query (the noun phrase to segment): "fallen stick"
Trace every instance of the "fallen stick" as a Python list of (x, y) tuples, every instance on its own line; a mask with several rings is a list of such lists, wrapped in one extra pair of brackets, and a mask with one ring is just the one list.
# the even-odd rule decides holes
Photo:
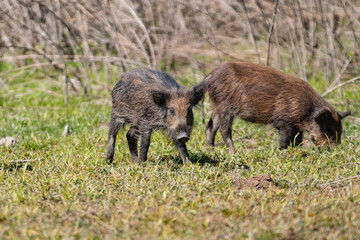
[(321, 190), (327, 189), (325, 188), (331, 187), (331, 185), (337, 184), (341, 184), (343, 182), (351, 180), (360, 178), (360, 175), (356, 175), (354, 176), (338, 180), (333, 181), (319, 185), (324, 187), (321, 188)]
[(345, 82), (343, 82), (329, 89), (321, 95), (323, 97), (327, 95), (335, 90), (348, 84), (353, 83), (356, 81), (360, 80), (360, 76), (358, 76)]
[(10, 161), (7, 163), (11, 164), (26, 163), (30, 162), (34, 162), (44, 160), (43, 158), (41, 159), (32, 159), (18, 160)]
[(360, 178), (360, 175), (357, 175), (350, 177), (339, 180), (333, 181), (328, 184), (335, 184), (350, 180)]

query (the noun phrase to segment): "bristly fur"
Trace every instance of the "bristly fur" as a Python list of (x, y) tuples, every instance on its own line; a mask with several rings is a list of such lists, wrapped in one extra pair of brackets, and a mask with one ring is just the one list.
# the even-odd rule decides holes
[[(168, 74), (164, 72), (143, 68), (138, 68), (123, 74), (120, 80), (115, 86), (112, 92), (112, 111), (111, 120), (109, 128), (109, 141), (106, 159), (111, 162), (113, 160), (115, 140), (118, 130), (126, 124), (130, 124), (130, 129), (127, 135), (130, 150), (133, 160), (140, 161), (145, 161), (147, 152), (150, 142), (150, 136), (153, 129), (163, 129), (167, 131), (177, 147), (184, 161), (190, 160), (184, 142), (188, 140), (193, 122), (192, 106), (196, 105), (202, 97), (204, 92), (202, 85), (198, 85), (189, 90), (181, 86)], [(140, 136), (140, 153), (138, 156), (137, 143)]]
[[(238, 116), (244, 120), (256, 123), (265, 124), (271, 124), (280, 131), (280, 148), (285, 148), (291, 144), (296, 145), (302, 143), (302, 131), (307, 130), (319, 146), (328, 142), (328, 137), (332, 143), (340, 143), (342, 130), (341, 119), (338, 112), (326, 101), (306, 82), (298, 78), (283, 73), (271, 67), (257, 64), (233, 62), (229, 62), (221, 65), (209, 74), (204, 80), (213, 111), (212, 116), (206, 127), (207, 145), (213, 145), (216, 132), (219, 128), (225, 142), (230, 149), (234, 150), (231, 134), (231, 127), (234, 116)], [(323, 115), (317, 116), (321, 110)]]

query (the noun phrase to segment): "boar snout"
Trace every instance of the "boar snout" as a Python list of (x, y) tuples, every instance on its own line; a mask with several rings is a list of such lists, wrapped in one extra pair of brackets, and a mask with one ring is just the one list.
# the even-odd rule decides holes
[(337, 144), (341, 144), (342, 127), (341, 120), (345, 117), (350, 115), (351, 113), (350, 112), (340, 113), (333, 110), (329, 108), (326, 107), (322, 109), (315, 115), (315, 120), (319, 127), (320, 128), (316, 139), (317, 145), (322, 146), (320, 145), (325, 145), (325, 144), (330, 146), (333, 147)]
[(180, 142), (185, 143), (189, 140), (189, 135), (185, 132), (184, 131), (180, 132), (177, 136), (177, 140)]

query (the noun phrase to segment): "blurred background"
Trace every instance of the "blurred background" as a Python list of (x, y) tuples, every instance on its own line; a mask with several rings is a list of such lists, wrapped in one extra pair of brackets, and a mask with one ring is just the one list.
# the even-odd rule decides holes
[[(105, 91), (107, 96), (122, 72), (137, 67), (145, 66), (170, 72), (188, 86), (199, 81), (216, 66), (222, 62), (233, 60), (267, 64), (306, 80), (313, 79), (325, 80), (316, 88), (325, 94), (342, 82), (358, 76), (360, 72), (360, 1), (356, 0), (216, 0), (212, 1), (194, 0), (160, 0), (154, 1), (144, 0), (2, 0), (0, 15), (0, 83), (2, 96), (10, 96), (18, 91), (7, 87), (12, 80), (36, 71), (37, 81), (46, 81), (54, 86), (63, 87), (66, 103), (69, 93), (90, 95)], [(51, 92), (51, 88), (43, 88), (42, 90)]]

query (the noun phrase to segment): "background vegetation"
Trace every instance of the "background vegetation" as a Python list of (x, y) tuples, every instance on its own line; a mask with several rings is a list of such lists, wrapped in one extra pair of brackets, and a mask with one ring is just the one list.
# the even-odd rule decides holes
[[(265, 1), (251, 0), (181, 1), (149, 0), (75, 1), (69, 0), (39, 1), (4, 0), (0, 13), (0, 137), (16, 136), (16, 144), (9, 146), (0, 146), (0, 238), (10, 239), (29, 238), (92, 238), (97, 239), (130, 238), (217, 239), (221, 238), (268, 239), (356, 239), (360, 237), (359, 208), (360, 121), (358, 111), (360, 103), (359, 72), (360, 2), (345, 0)], [(203, 76), (220, 63), (229, 60), (256, 62), (270, 65), (307, 81), (338, 110), (351, 110), (355, 114), (344, 121), (343, 143), (331, 152), (321, 152), (305, 140), (303, 146), (282, 151), (277, 150), (278, 133), (267, 126), (257, 125), (238, 120), (234, 124), (235, 146), (239, 153), (230, 156), (217, 135), (218, 146), (209, 152), (205, 147), (204, 129), (199, 111), (195, 110), (196, 123), (188, 146), (193, 160), (198, 160), (198, 165), (180, 165), (178, 154), (164, 133), (156, 132), (152, 137), (148, 162), (142, 166), (130, 163), (125, 136), (126, 130), (119, 132), (115, 164), (107, 165), (104, 160), (108, 124), (111, 107), (110, 92), (122, 72), (135, 67), (144, 66), (169, 71), (179, 82), (188, 87), (202, 80)], [(272, 175), (267, 185), (247, 187), (243, 179), (266, 174)], [(211, 111), (205, 102), (206, 113)]]

